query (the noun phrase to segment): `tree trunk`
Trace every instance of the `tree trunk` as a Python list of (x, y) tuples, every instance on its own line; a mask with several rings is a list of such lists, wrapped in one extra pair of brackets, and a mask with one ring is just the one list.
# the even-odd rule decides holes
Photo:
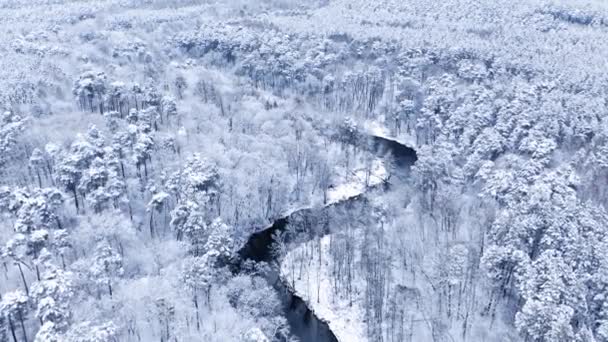
[(72, 189), (72, 192), (74, 197), (75, 205), (77, 213), (79, 213), (79, 205), (77, 193), (75, 185)]
[(196, 311), (196, 323), (197, 331), (200, 331), (200, 320), (199, 307), (197, 295), (195, 293), (194, 298), (194, 303)]
[(21, 311), (19, 309), (18, 313), (18, 317), (20, 321), (20, 323), (22, 330), (23, 334), (23, 338), (25, 342), (28, 342), (27, 333), (24, 325), (24, 321), (23, 316)]
[(14, 324), (9, 314), (8, 316), (9, 327), (11, 332), (11, 333), (14, 342), (18, 342), (17, 338), (16, 337), (15, 329)]
[(125, 172), (124, 164), (121, 159), (120, 163), (122, 178), (125, 179), (126, 179)]
[[(133, 212), (130, 200), (127, 200), (128, 204), (129, 216), (132, 223), (133, 221)], [(128, 196), (127, 197), (128, 199)]]
[(153, 240), (154, 237), (154, 229), (153, 218), (153, 214), (154, 208), (151, 208), (150, 213), (150, 218), (149, 225), (150, 235)]
[(40, 188), (42, 188), (42, 183), (40, 173), (41, 172), (37, 169), (36, 171), (38, 182)]
[(26, 280), (23, 272), (20, 263), (17, 263), (17, 266), (19, 270), (23, 283), (26, 294), (27, 295), (29, 296), (29, 290), (27, 285), (27, 281)]

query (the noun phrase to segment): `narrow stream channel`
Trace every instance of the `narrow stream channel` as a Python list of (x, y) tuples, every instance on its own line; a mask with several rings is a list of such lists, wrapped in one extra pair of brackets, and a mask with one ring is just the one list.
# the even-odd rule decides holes
[[(293, 293), (281, 280), (279, 276), (279, 262), (272, 253), (273, 236), (279, 232), (284, 232), (290, 220), (297, 216), (301, 219), (338, 206), (343, 206), (347, 208), (354, 203), (363, 199), (366, 194), (361, 194), (322, 208), (305, 208), (277, 220), (267, 228), (251, 235), (246, 243), (238, 253), (240, 261), (251, 260), (258, 262), (266, 262), (273, 267), (273, 273), (267, 276), (267, 280), (274, 286), (284, 304), (285, 314), (290, 325), (291, 332), (302, 342), (339, 342), (326, 322), (318, 318), (302, 299)], [(408, 180), (411, 167), (417, 160), (416, 150), (392, 140), (371, 135), (367, 148), (375, 154), (382, 157), (389, 156), (393, 159), (391, 177), (397, 177), (397, 181), (391, 179), (391, 186), (401, 181)], [(328, 229), (320, 229), (313, 232), (308, 232), (307, 236), (311, 239), (316, 235), (324, 235), (329, 233)], [(240, 272), (240, 262), (236, 267), (235, 271)]]

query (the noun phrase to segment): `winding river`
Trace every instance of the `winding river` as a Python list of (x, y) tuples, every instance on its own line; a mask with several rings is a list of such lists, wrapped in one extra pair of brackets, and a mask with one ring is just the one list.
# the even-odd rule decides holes
[[(365, 198), (365, 194), (360, 194), (342, 201), (320, 208), (307, 208), (299, 210), (277, 220), (267, 228), (251, 235), (245, 245), (239, 250), (238, 254), (240, 259), (235, 271), (240, 271), (240, 265), (242, 261), (251, 260), (258, 262), (267, 262), (273, 267), (273, 271), (267, 276), (267, 280), (274, 286), (284, 304), (285, 314), (290, 325), (291, 332), (303, 342), (339, 342), (326, 322), (318, 318), (302, 299), (294, 294), (283, 282), (279, 276), (278, 262), (272, 252), (273, 236), (279, 232), (285, 231), (289, 222), (296, 217), (300, 219), (340, 206), (348, 207)], [(388, 183), (384, 187), (396, 185), (401, 181), (406, 181), (409, 176), (411, 166), (416, 162), (417, 158), (415, 150), (396, 141), (377, 136), (370, 136), (366, 148), (378, 156), (390, 156), (393, 161)], [(312, 232), (308, 232), (307, 237), (311, 239), (316, 235), (324, 235), (329, 233), (326, 228)], [(286, 243), (290, 242), (288, 235)]]

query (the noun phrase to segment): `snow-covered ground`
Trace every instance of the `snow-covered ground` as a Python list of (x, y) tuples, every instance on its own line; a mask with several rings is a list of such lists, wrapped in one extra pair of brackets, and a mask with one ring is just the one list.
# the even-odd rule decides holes
[(375, 136), (396, 142), (411, 148), (416, 148), (416, 140), (413, 136), (406, 134), (400, 134), (399, 136), (395, 136), (387, 126), (380, 120), (365, 120), (362, 125), (365, 132), (370, 135)]
[[(365, 341), (365, 329), (363, 317), (362, 306), (358, 305), (349, 306), (348, 302), (333, 294), (331, 290), (330, 267), (313, 267), (306, 271), (306, 278), (302, 277), (295, 281), (289, 276), (292, 268), (305, 250), (307, 244), (302, 244), (291, 251), (281, 265), (281, 277), (292, 290), (307, 303), (309, 308), (323, 321), (330, 322), (330, 328), (340, 341)], [(389, 173), (382, 159), (373, 159), (369, 168), (358, 168), (337, 180), (337, 185), (328, 190), (326, 206), (341, 202), (364, 193), (368, 188), (380, 185), (388, 179)], [(330, 234), (321, 239), (323, 260), (330, 260), (324, 256), (329, 254)], [(320, 283), (319, 297), (317, 302), (316, 293), (311, 286), (315, 278), (314, 284)], [(324, 205), (318, 199), (316, 205)]]
[(376, 186), (381, 184), (385, 181), (389, 179), (389, 173), (383, 160), (379, 159), (373, 159), (370, 168), (360, 167), (348, 172), (341, 169), (335, 172), (333, 179), (334, 186), (327, 190), (327, 200), (324, 204), (322, 194), (313, 197), (308, 205), (303, 205), (295, 206), (286, 211), (283, 216), (289, 216), (295, 212), (316, 207), (329, 206), (359, 195), (365, 192), (367, 188)]
[[(366, 341), (363, 306), (363, 283), (355, 283), (355, 293), (359, 294), (352, 302), (347, 298), (337, 295), (332, 290), (332, 280), (330, 258), (330, 247), (331, 235), (325, 235), (320, 241), (322, 260), (321, 265), (302, 268), (299, 264), (304, 260), (311, 260), (303, 257), (308, 251), (310, 242), (298, 246), (289, 252), (281, 264), (281, 277), (294, 293), (304, 300), (317, 317), (323, 321), (328, 322), (330, 328), (340, 342)], [(387, 179), (389, 175), (383, 161), (379, 159), (374, 159), (369, 170), (359, 169), (353, 171), (336, 186), (328, 190), (328, 205), (336, 203), (359, 195), (365, 192), (366, 188), (379, 185)], [(384, 138), (382, 131), (378, 130), (373, 133)], [(293, 271), (297, 269), (297, 277)]]
[(349, 342), (366, 341), (363, 306), (357, 297), (351, 306), (348, 299), (336, 295), (332, 289), (332, 280), (329, 250), (331, 235), (327, 235), (321, 238), (321, 265), (316, 264), (318, 260), (313, 261), (314, 264), (300, 270), (300, 260), (308, 248), (307, 244), (300, 245), (288, 254), (281, 265), (281, 278), (293, 291), (296, 295), (303, 299), (319, 319), (328, 323), (329, 327), (340, 342)]
[[(383, 314), (384, 320), (382, 327), (384, 335), (391, 331), (393, 340), (412, 342), (434, 341), (433, 335), (440, 331), (443, 336), (454, 341), (514, 341), (512, 336), (507, 337), (508, 328), (499, 320), (492, 322), (486, 317), (479, 316), (480, 309), (473, 309), (470, 323), (456, 318), (443, 323), (436, 318), (441, 314), (436, 311), (438, 294), (434, 288), (440, 268), (455, 269), (454, 266), (462, 263), (456, 259), (441, 257), (435, 251), (422, 247), (429, 243), (416, 226), (413, 207), (407, 206), (400, 220), (384, 222), (384, 218), (378, 218), (373, 226), (365, 227), (355, 226), (348, 234), (340, 236), (336, 232), (296, 246), (286, 255), (281, 264), (281, 279), (298, 297), (302, 298), (318, 318), (326, 323), (340, 342), (369, 342), (365, 313), (367, 284), (363, 263), (364, 229), (379, 230), (384, 228), (384, 235), (393, 237), (385, 242), (383, 246), (392, 251), (401, 251), (390, 255), (390, 269), (385, 289)], [(345, 239), (349, 239), (355, 251), (353, 261), (353, 272), (350, 291), (345, 291), (344, 280), (337, 282), (340, 290), (336, 290), (337, 271), (339, 267), (331, 249), (342, 248)], [(397, 324), (401, 324), (401, 332), (393, 327), (389, 317), (395, 312), (397, 317)], [(421, 264), (417, 266), (409, 262), (405, 265), (404, 260), (411, 260), (417, 255)], [(468, 335), (463, 339), (461, 329), (464, 324), (468, 324)], [(383, 199), (372, 198), (373, 207), (380, 206)], [(450, 253), (463, 249), (465, 245), (455, 245), (450, 249)], [(458, 311), (463, 307), (452, 302)], [(414, 246), (416, 250), (406, 247), (408, 243)], [(396, 306), (391, 306), (394, 299)], [(344, 275), (344, 264), (341, 271)]]
[(260, 329), (256, 327), (249, 330), (243, 337), (243, 342), (269, 342), (269, 340), (265, 335)]
[[(298, 296), (303, 299), (319, 319), (327, 323), (339, 342), (368, 342), (365, 312), (365, 294), (366, 286), (365, 277), (358, 267), (355, 267), (350, 298), (343, 293), (336, 293), (335, 286), (334, 262), (330, 251), (331, 239), (336, 238), (334, 233), (321, 237), (318, 245), (315, 240), (304, 243), (291, 250), (284, 259), (281, 265), (281, 279)], [(403, 270), (396, 257), (391, 268), (392, 279), (389, 291), (389, 297), (400, 291), (406, 296), (410, 296), (405, 307), (400, 307), (403, 311), (403, 319), (406, 333), (400, 337), (407, 341), (432, 341), (432, 334), (428, 318), (430, 316), (422, 300), (431, 290), (426, 282), (412, 278), (410, 273)], [(362, 230), (358, 229), (352, 235), (355, 250), (360, 250), (363, 237)], [(354, 264), (361, 264), (361, 253), (355, 253)], [(384, 310), (392, 310), (387, 304)], [(412, 299), (412, 293), (416, 294), (417, 298)], [(375, 228), (380, 229), (380, 221)], [(399, 240), (392, 242), (399, 245)], [(392, 229), (385, 225), (384, 229)]]
[(366, 168), (359, 168), (347, 174), (347, 176), (342, 179), (339, 184), (329, 189), (327, 195), (327, 204), (334, 204), (352, 197), (354, 197), (365, 192), (366, 188), (382, 184), (383, 182), (387, 180), (389, 175), (387, 170), (383, 161), (379, 159), (372, 160), (371, 166), (368, 171)]

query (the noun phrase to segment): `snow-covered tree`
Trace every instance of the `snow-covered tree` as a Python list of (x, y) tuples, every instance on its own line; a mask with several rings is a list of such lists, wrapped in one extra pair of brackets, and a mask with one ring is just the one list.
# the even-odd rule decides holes
[[(14, 342), (21, 340), (28, 341), (28, 335), (25, 324), (29, 307), (29, 297), (23, 292), (19, 290), (11, 292), (5, 293), (0, 304), (0, 314), (7, 320), (10, 333)], [(20, 334), (18, 339), (18, 334)]]
[(102, 115), (104, 112), (104, 99), (107, 89), (107, 75), (103, 72), (86, 71), (79, 76), (78, 80), (75, 81), (72, 92), (77, 98), (82, 109), (87, 109), (93, 112), (97, 107)]

